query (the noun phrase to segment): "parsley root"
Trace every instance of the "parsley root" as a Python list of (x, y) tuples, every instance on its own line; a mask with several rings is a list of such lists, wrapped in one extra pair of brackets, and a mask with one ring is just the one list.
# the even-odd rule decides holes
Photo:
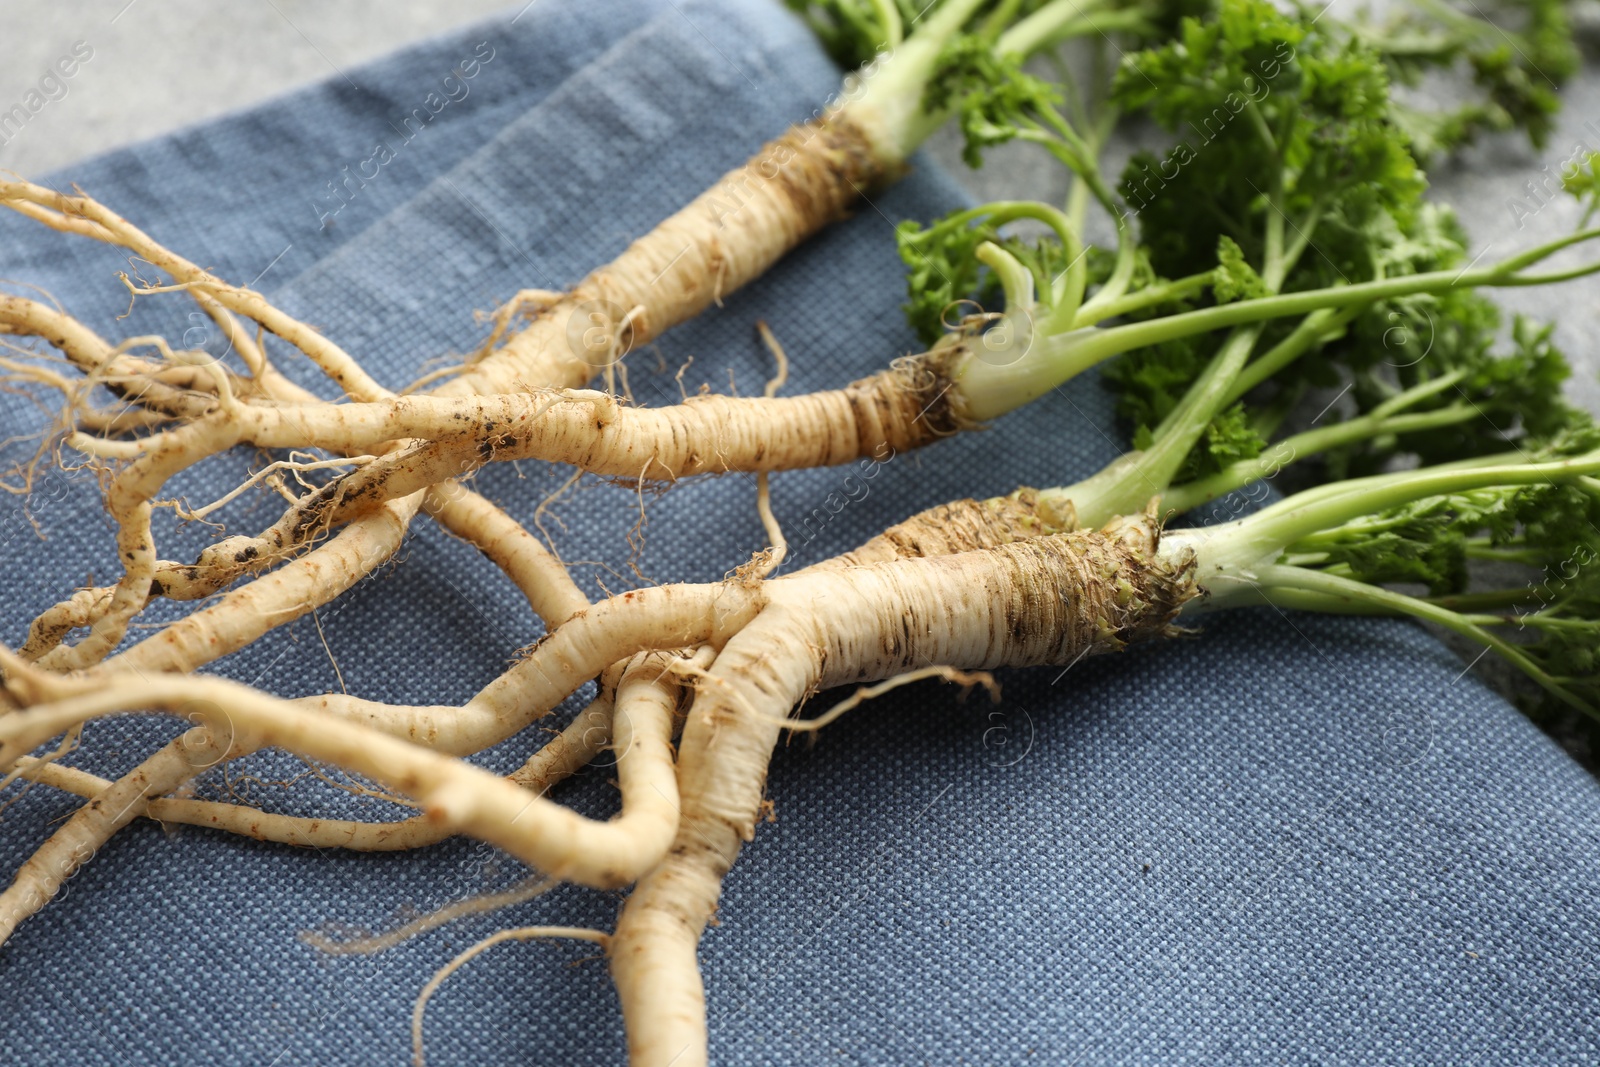
[[(1187, 633), (1202, 656), (1211, 613), (1259, 607), (1420, 618), (1495, 652), (1539, 686), (1545, 705), (1600, 716), (1600, 578), (1600, 431), (1559, 394), (1567, 368), (1548, 328), (1502, 317), (1484, 292), (1592, 275), (1593, 227), (1498, 260), (1474, 251), (1448, 208), (1428, 198), (1421, 160), (1520, 121), (1535, 140), (1548, 131), (1549, 94), (1528, 90), (1522, 63), (1485, 50), (1482, 31), (1422, 4), (1412, 58), (1366, 24), (1252, 0), (1214, 0), (1195, 18), (1151, 0), (790, 0), (855, 75), (813, 121), (795, 126), (565, 292), (525, 289), (517, 278), (472, 355), (400, 388), (359, 351), (171, 250), (97, 200), (19, 181), (0, 182), (0, 202), (61, 233), (107, 244), (160, 272), (160, 282), (123, 278), (133, 301), (190, 301), (232, 348), (224, 360), (153, 335), (117, 339), (39, 298), (0, 295), (0, 384), (41, 402), (41, 446), (20, 487), (48, 460), (98, 474), (116, 558), (35, 618), (15, 653), (0, 645), (0, 789), (20, 778), (83, 798), (0, 892), (0, 943), (48, 902), (118, 829), (140, 818), (299, 846), (396, 853), (467, 834), (534, 868), (531, 878), (378, 936), (314, 950), (379, 951), (420, 930), (530, 900), (558, 882), (627, 893), (612, 931), (550, 924), (506, 929), (460, 954), (421, 988), (412, 1030), (421, 1062), (423, 1007), (444, 978), (493, 943), (548, 936), (585, 938), (607, 954), (635, 1067), (692, 1067), (711, 1058), (699, 949), (733, 863), (769, 814), (768, 765), (784, 732), (817, 732), (895, 686), (933, 677), (996, 690), (988, 669), (1062, 665)], [(1049, 155), (1071, 186), (1063, 202), (1001, 199), (895, 227), (920, 353), (846, 351), (836, 388), (780, 397), (788, 357), (762, 396), (701, 396), (658, 407), (635, 406), (624, 356), (745, 284), (906, 167), (910, 152), (945, 121), (959, 124), (971, 162), (1004, 141)], [(338, 600), (399, 554), (419, 513), (483, 554), (517, 589), (512, 622), (539, 640), (440, 696), (386, 689), (369, 674), (290, 699), (199, 671), (290, 622)], [(1003, 462), (986, 476), (995, 495), (878, 517), (858, 548), (796, 571), (782, 525), (785, 473), (930, 448), (923, 471), (971, 460), (959, 440), (1091, 372), (1113, 392), (1132, 441), (1090, 478), (1021, 490)], [(592, 604), (550, 546), (470, 486), (480, 467), (528, 459), (634, 487), (643, 531), (645, 492), (728, 472), (751, 472), (763, 540), (695, 560), (716, 582), (657, 584), (634, 555), (622, 590)], [(208, 770), (271, 748), (369, 779), (417, 810), (383, 822), (260, 811), (185, 787)], [(73, 759), (86, 723), (131, 710), (171, 716), (189, 729), (133, 755), (120, 779)], [(1392, 79), (1459, 61), (1488, 64), (1466, 106), (1432, 114), (1391, 98)], [(206, 523), (250, 494), (269, 499), (268, 517), (170, 560), (157, 549), (163, 514)], [(579, 814), (550, 789), (607, 751), (615, 756), (616, 815)], [(192, 505), (166, 498), (238, 449), (264, 452), (261, 468)], [(1560, 72), (1562, 18), (1542, 0), (1507, 39)], [(1133, 122), (1170, 135), (1165, 157), (1138, 153), (1120, 177), (1103, 169), (1113, 133)], [(1080, 36), (1093, 56), (1044, 80), (1023, 62)], [(1046, 431), (1023, 441), (1034, 473), (1072, 451)], [(595, 682), (596, 698), (559, 732), (541, 728), (565, 700)], [(1568, 191), (1594, 206), (1596, 157), (1562, 175)], [(318, 395), (273, 363), (304, 356), (330, 384)], [(672, 536), (701, 538), (723, 514), (677, 514)], [(828, 713), (804, 712), (812, 695), (831, 686), (859, 687)], [(1428, 340), (1415, 360), (1389, 347), (1395, 327)], [(438, 655), (399, 621), (412, 656)], [(895, 322), (889, 307), (839, 309)], [(352, 653), (373, 670), (383, 645)]]

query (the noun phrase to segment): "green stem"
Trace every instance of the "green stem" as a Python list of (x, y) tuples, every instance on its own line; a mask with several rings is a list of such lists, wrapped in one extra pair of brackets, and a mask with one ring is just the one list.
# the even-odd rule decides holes
[(1207, 271), (1140, 290), (1095, 307), (1093, 301), (1086, 303), (1073, 323), (1074, 328), (1093, 325), (1098, 322), (1152, 306), (1176, 300), (1205, 288), (1215, 277), (1215, 271)]
[(1097, 12), (1063, 23), (1045, 43), (1045, 47), (1061, 44), (1067, 40), (1120, 32), (1144, 32), (1149, 30), (1151, 23), (1144, 13), (1134, 10)]
[(1436, 395), (1458, 384), (1468, 376), (1467, 369), (1457, 369), (1396, 394), (1375, 407), (1370, 414), (1381, 417), (1390, 415)]
[(898, 48), (904, 40), (904, 29), (898, 8), (894, 0), (871, 0), (873, 9), (878, 19), (883, 34), (881, 44), (891, 50)]
[(1115, 516), (1141, 511), (1150, 499), (1164, 492), (1178, 472), (1194, 444), (1211, 420), (1216, 399), (1242, 364), (1256, 341), (1256, 328), (1235, 331), (1175, 409), (1155, 432), (1153, 441), (1145, 450), (1128, 454), (1095, 475), (1062, 492), (1053, 495), (1070, 499), (1082, 525), (1097, 526)]
[(1465, 554), (1468, 559), (1539, 566), (1545, 562), (1545, 554), (1535, 549), (1522, 549), (1506, 546), (1474, 545), (1470, 544), (1465, 547)]
[[(1043, 124), (1018, 132), (1019, 139), (1037, 143), (1057, 157), (1074, 175), (1073, 195), (1084, 187), (1093, 195), (1114, 222), (1117, 230), (1117, 258), (1111, 277), (1088, 305), (1092, 308), (1114, 301), (1126, 292), (1137, 264), (1137, 248), (1131, 223), (1112, 189), (1106, 184), (1099, 168), (1099, 151), (1115, 124), (1117, 111), (1108, 105), (1089, 137), (1083, 137), (1054, 108), (1046, 106), (1038, 110)], [(1076, 314), (1067, 314), (1058, 306), (1046, 324), (1046, 334), (1073, 329)], [(1081, 253), (1071, 263), (1077, 269)]]
[(1064, 209), (1071, 224), (1077, 232), (1082, 232), (1086, 221), (1090, 192), (1086, 182), (1077, 174), (1073, 173)]
[(1059, 41), (1062, 29), (1106, 6), (1103, 0), (1052, 0), (1015, 24), (999, 36), (996, 48), (997, 53), (1028, 56)]
[(1245, 110), (1250, 123), (1262, 140), (1270, 155), (1276, 159), (1279, 155), (1277, 140), (1268, 124), (1257, 103), (1253, 100), (1248, 100)]
[(1137, 266), (1137, 248), (1132, 237), (1132, 228), (1126, 217), (1113, 215), (1117, 228), (1118, 251), (1112, 274), (1094, 296), (1076, 309), (1072, 318), (1060, 325), (1069, 329), (1087, 322), (1095, 322), (1107, 317), (1103, 312), (1106, 307), (1114, 305), (1126, 294)]
[(1500, 617), (1498, 621), (1509, 624), (1514, 620), (1518, 626), (1531, 626), (1544, 632), (1561, 631), (1589, 632), (1595, 629), (1595, 621), (1587, 618), (1564, 617), (1540, 611), (1512, 617)]
[(1414, 6), (1422, 10), (1445, 26), (1469, 39), (1496, 36), (1507, 41), (1514, 41), (1514, 35), (1507, 34), (1496, 26), (1482, 19), (1475, 18), (1457, 10), (1439, 0), (1411, 0)]
[[(1081, 241), (1071, 218), (1067, 213), (1049, 204), (1035, 201), (996, 201), (960, 212), (941, 221), (930, 233), (949, 228), (965, 227), (981, 219), (996, 228), (1015, 221), (1031, 219), (1049, 226), (1061, 242), (1070, 267), (1058, 278), (1045, 280), (1050, 284), (1051, 310), (1044, 322), (1053, 323), (1060, 309), (1070, 307), (1073, 311), (1061, 313), (1060, 317), (1070, 320), (1081, 302), (1086, 282), (1086, 269)], [(1031, 299), (1026, 305), (1012, 305), (1011, 310), (1029, 310), (1033, 307)], [(1045, 333), (1062, 332), (1060, 328), (1050, 328)]]
[[(1070, 322), (1082, 301), (1087, 278), (1084, 252), (1078, 231), (1067, 213), (1048, 204), (1032, 201), (1004, 201), (982, 206), (954, 217), (965, 222), (984, 216), (989, 223), (997, 227), (1013, 221), (1031, 219), (1042, 222), (1051, 228), (1061, 242), (1068, 266), (1059, 278), (1047, 280), (1050, 286), (1051, 309), (1044, 321), (1044, 333), (1060, 333), (1062, 328), (1054, 325), (1060, 318)], [(1032, 305), (1010, 304), (1010, 309), (1016, 310)]]
[(1114, 305), (1126, 295), (1138, 263), (1136, 242), (1131, 220), (1104, 182), (1099, 167), (1099, 153), (1115, 128), (1119, 111), (1108, 102), (1102, 108), (1089, 139), (1093, 151), (1092, 172), (1089, 176), (1074, 175), (1072, 195), (1080, 200), (1091, 192), (1105, 210), (1116, 228), (1117, 255), (1112, 273), (1092, 298), (1083, 303), (1071, 319), (1060, 323), (1063, 328), (1069, 329), (1096, 321), (1104, 317), (1102, 309)]
[(1535, 602), (1543, 604), (1548, 601), (1548, 587), (1541, 584), (1520, 588), (1491, 590), (1427, 598), (1428, 602), (1444, 609), (1460, 612), (1479, 612), (1503, 610)]
[[(1083, 515), (1118, 514), (1138, 510), (1149, 497), (1149, 485), (1168, 487), (1203, 434), (1224, 407), (1235, 382), (1249, 360), (1260, 333), (1260, 325), (1246, 325), (1233, 331), (1180, 401), (1155, 429), (1152, 442), (1138, 457), (1135, 465), (1121, 470), (1107, 470), (1081, 486)], [(1274, 181), (1268, 201), (1262, 279), (1269, 293), (1276, 293), (1299, 253), (1284, 249), (1283, 214), (1277, 207), (1282, 181)]]
[(1271, 478), (1288, 465), (1333, 449), (1378, 435), (1413, 432), (1457, 424), (1471, 420), (1477, 412), (1469, 405), (1454, 405), (1435, 411), (1406, 415), (1381, 415), (1376, 412), (1331, 426), (1307, 431), (1284, 439), (1257, 457), (1235, 463), (1215, 474), (1169, 489), (1162, 497), (1163, 512), (1182, 513), (1257, 481)]
[(976, 257), (993, 271), (1000, 280), (1008, 311), (1013, 311), (1030, 307), (1034, 302), (1034, 276), (1023, 264), (1007, 251), (992, 242), (985, 241), (976, 248)]
[(1299, 224), (1295, 225), (1295, 237), (1289, 248), (1289, 256), (1292, 261), (1297, 261), (1309, 245), (1318, 222), (1322, 218), (1326, 203), (1326, 197), (1317, 197)]
[[(1036, 343), (1028, 359), (1004, 366), (993, 364), (969, 365), (970, 374), (963, 372), (962, 384), (977, 419), (991, 418), (1029, 402), (1102, 361), (1120, 353), (1211, 330), (1420, 293), (1519, 284), (1516, 270), (1579, 241), (1600, 237), (1600, 230), (1591, 230), (1550, 243), (1500, 264), (1474, 271), (1440, 271), (1235, 302), (1143, 322), (1049, 336)], [(1571, 274), (1600, 272), (1600, 260)]]
[(1235, 379), (1223, 406), (1236, 402), (1249, 392), (1303, 355), (1314, 346), (1342, 332), (1346, 325), (1363, 310), (1363, 304), (1343, 309), (1322, 309), (1309, 315), (1283, 340), (1246, 366)]
[(1169, 482), (1203, 431), (1224, 407), (1228, 391), (1249, 358), (1260, 333), (1260, 325), (1251, 325), (1234, 330), (1181, 400), (1154, 430), (1155, 442), (1146, 454), (1168, 454), (1173, 461), (1166, 472)]
[(930, 113), (923, 108), (924, 92), (945, 46), (983, 4), (984, 0), (946, 0), (862, 82), (860, 94), (840, 107), (842, 111), (856, 116), (872, 138), (874, 150), (888, 162), (901, 163), (945, 121), (949, 112)]
[[(1330, 613), (1406, 615), (1432, 622), (1493, 650), (1558, 699), (1585, 713), (1597, 714), (1597, 709), (1570, 691), (1530, 659), (1521, 649), (1485, 628), (1485, 617), (1465, 616), (1428, 601), (1369, 584), (1297, 567), (1270, 566), (1259, 568), (1250, 578), (1229, 578), (1229, 582), (1247, 582), (1253, 594), (1262, 601), (1282, 607)], [(1210, 605), (1199, 599), (1190, 603), (1205, 605), (1197, 611), (1217, 606), (1215, 597)], [(1244, 597), (1228, 596), (1228, 603), (1241, 603)]]
[(995, 42), (1012, 22), (1021, 6), (1022, 0), (1002, 0), (984, 21), (979, 35), (986, 41)]
[[(1528, 454), (1518, 451), (1511, 451), (1467, 458), (1447, 463), (1433, 465), (1429, 470), (1435, 472), (1483, 470), (1489, 468), (1515, 466), (1529, 462)], [(1301, 491), (1293, 498), (1304, 504), (1321, 501), (1340, 495), (1353, 489), (1397, 476), (1392, 474), (1322, 484)], [(1313, 535), (1306, 535), (1302, 540), (1310, 539)], [(1582, 477), (1573, 479), (1581, 483)]]
[(1421, 499), (1499, 487), (1553, 482), (1600, 472), (1600, 451), (1552, 462), (1473, 467), (1461, 465), (1385, 474), (1343, 482), (1298, 494), (1243, 519), (1215, 527), (1169, 534), (1194, 544), (1203, 575), (1238, 573), (1270, 563), (1284, 548), (1312, 538), (1317, 533)]
[(1111, 211), (1115, 211), (1115, 198), (1099, 174), (1093, 148), (1073, 130), (1066, 120), (1052, 111), (1048, 115), (1058, 128), (1056, 133), (1038, 126), (1017, 130), (1016, 139), (1039, 145), (1051, 153), (1078, 178), (1088, 184), (1097, 199)]

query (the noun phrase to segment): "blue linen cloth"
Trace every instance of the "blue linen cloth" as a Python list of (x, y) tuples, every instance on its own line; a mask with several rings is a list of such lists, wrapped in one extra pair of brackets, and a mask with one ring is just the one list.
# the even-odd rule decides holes
[[(809, 743), (780, 747), (769, 785), (776, 812), (735, 868), (701, 953), (717, 1064), (1482, 1063), (1595, 1062), (1600, 903), (1600, 786), (1438, 644), (1411, 624), (1259, 610), (1209, 619), (1201, 636), (1071, 668), (1006, 674), (999, 706), (919, 685), (862, 707)], [(546, 0), (532, 8), (411, 49), (323, 86), (69, 169), (51, 182), (76, 181), (171, 246), (319, 326), (394, 388), (483, 336), (470, 315), (528, 287), (568, 286), (822, 101), (838, 77), (799, 22), (766, 0)], [(612, 924), (621, 896), (569, 887), (370, 956), (328, 956), (300, 939), (306, 929), (391, 929), (407, 915), (510, 884), (527, 872), (471, 840), (399, 855), (340, 855), (139, 822), (121, 833), (0, 951), (0, 1063), (397, 1064), (409, 1056), (408, 1013), (424, 980), (457, 951), (501, 925)], [(641, 403), (670, 403), (686, 385), (757, 392), (771, 369), (751, 327), (765, 317), (789, 352), (793, 393), (839, 385), (911, 350), (890, 223), (947, 212), (963, 194), (922, 160), (915, 171), (741, 293), (629, 359), (631, 387)], [(213, 669), (287, 696), (339, 689), (401, 702), (461, 702), (541, 632), (513, 590), (477, 553), (419, 521), (396, 562), (312, 619), (283, 628)], [(775, 505), (801, 567), (856, 544), (892, 520), (943, 500), (1087, 476), (1125, 447), (1106, 393), (1090, 375), (990, 429), (874, 466), (776, 476)], [(605, 964), (583, 944), (496, 947), (451, 979), (430, 1005), (426, 1034), (431, 1064), (619, 1064), (625, 1047)], [(639, 581), (715, 580), (764, 544), (749, 478), (729, 475), (642, 501), (628, 487), (594, 486), (564, 496), (545, 525), (593, 597)], [(0, 605), (6, 641), (76, 584), (116, 573), (110, 526), (89, 476), (50, 474), (30, 504), (42, 541), (13, 499), (0, 514)], [(110, 338), (159, 331), (223, 351), (179, 295), (143, 298), (125, 322), (124, 254), (0, 217), (0, 275), (41, 286)], [(260, 754), (226, 788), (269, 810), (392, 819), (405, 810), (328, 787), (283, 754)], [(74, 762), (114, 776), (180, 731), (174, 719), (130, 718), (93, 723)], [(13, 870), (77, 801), (36, 787), (0, 816), (0, 869)], [(476, 485), (527, 523), (566, 473), (527, 464), (484, 472)], [(594, 815), (614, 810), (615, 792), (602, 765), (560, 789), (558, 798)], [(236, 485), (250, 457), (227, 457), (175, 487), (196, 504)], [(403, 121), (483, 46), (469, 93), (408, 130)], [(155, 531), (163, 557), (187, 558), (213, 534), (163, 521)], [(43, 416), (19, 397), (0, 395), (1, 436), (41, 429)], [(233, 532), (265, 526), (275, 502), (263, 492), (224, 512)], [(480, 758), (509, 771), (544, 737), (538, 727)], [(309, 385), (318, 375), (280, 348), (279, 365)], [(346, 167), (359, 178), (325, 226)], [(199, 792), (224, 795), (215, 773)]]

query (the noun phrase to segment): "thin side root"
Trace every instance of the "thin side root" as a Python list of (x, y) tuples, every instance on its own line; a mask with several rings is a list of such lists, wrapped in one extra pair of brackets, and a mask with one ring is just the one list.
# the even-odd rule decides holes
[(455, 957), (432, 976), (419, 995), (412, 1015), (413, 1061), (416, 1067), (425, 1067), (423, 1023), (427, 1003), (446, 979), (478, 955), (495, 945), (508, 941), (524, 941), (538, 939), (572, 939), (589, 941), (598, 944), (604, 949), (610, 949), (610, 934), (590, 928), (538, 926), (502, 930), (480, 941)]
[(859, 687), (853, 695), (837, 703), (821, 716), (807, 720), (777, 720), (793, 732), (812, 732), (820, 730), (868, 700), (875, 699), (899, 687), (930, 678), (939, 678), (963, 687), (963, 695), (975, 687), (982, 686), (988, 693), (992, 701), (999, 702), (1001, 688), (988, 671), (966, 672), (950, 666), (931, 666), (899, 674), (876, 685)]
[(536, 899), (557, 884), (552, 880), (536, 876), (522, 881), (509, 890), (470, 897), (441, 907), (384, 934), (337, 939), (321, 933), (306, 931), (301, 934), (301, 940), (315, 948), (332, 955), (371, 954), (389, 949), (414, 937), (459, 919), (480, 915)]

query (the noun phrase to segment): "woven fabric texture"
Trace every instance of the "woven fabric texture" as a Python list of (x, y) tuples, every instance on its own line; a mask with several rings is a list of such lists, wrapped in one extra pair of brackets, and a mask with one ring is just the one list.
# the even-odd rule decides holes
[[(1600, 786), (1433, 640), (1411, 624), (1258, 610), (1211, 618), (1198, 636), (1060, 672), (1011, 672), (998, 706), (921, 684), (862, 707), (809, 743), (780, 747), (769, 786), (776, 817), (745, 851), (702, 948), (717, 1064), (1512, 1063), (1597, 1061)], [(769, 0), (544, 0), (513, 24), (512, 13), (267, 105), (75, 167), (50, 181), (79, 183), (183, 254), (260, 289), (355, 352), (380, 381), (397, 388), (484, 335), (472, 317), (526, 287), (568, 286), (825, 99), (839, 78), (801, 25)], [(455, 924), (374, 956), (327, 956), (300, 938), (307, 929), (390, 929), (408, 915), (513, 883), (527, 872), (474, 841), (392, 856), (321, 853), (142, 823), (124, 830), (0, 951), (0, 1063), (89, 1067), (136, 1064), (401, 1064), (409, 1054), (409, 1011), (425, 979), (463, 946), (503, 925), (613, 923), (621, 897), (568, 887), (494, 916)], [(758, 393), (771, 365), (752, 328), (763, 317), (788, 349), (792, 392), (838, 386), (911, 349), (891, 225), (961, 204), (960, 188), (926, 163), (723, 305), (630, 357), (630, 386), (641, 404), (672, 403), (684, 386)], [(338, 689), (402, 702), (461, 702), (542, 631), (511, 588), (479, 555), (421, 521), (395, 563), (311, 620), (283, 628), (213, 669), (287, 696)], [(775, 505), (800, 567), (855, 545), (892, 520), (941, 501), (1085, 477), (1126, 447), (1106, 393), (1091, 374), (991, 428), (862, 471), (822, 470), (775, 477)], [(450, 980), (428, 1010), (430, 1064), (618, 1064), (625, 1046), (606, 967), (587, 944), (498, 946)], [(750, 478), (728, 475), (642, 499), (626, 486), (586, 485), (561, 497), (544, 523), (592, 597), (650, 580), (716, 580), (764, 544)], [(116, 573), (111, 529), (88, 474), (45, 476), (26, 513), (9, 497), (0, 518), (0, 621), (13, 644), (35, 614), (88, 578)], [(157, 332), (222, 351), (180, 295), (142, 298), (126, 320), (125, 255), (12, 217), (0, 218), (0, 276), (37, 284), (110, 338)], [(198, 784), (202, 796), (235, 793), (269, 810), (392, 818), (402, 809), (332, 788), (271, 752)], [(74, 763), (116, 775), (182, 730), (175, 720), (131, 717), (91, 724)], [(0, 815), (0, 869), (16, 867), (76, 802), (36, 787)], [(567, 474), (527, 464), (484, 471), (476, 485), (526, 523)], [(610, 769), (596, 766), (556, 796), (593, 815), (615, 809)], [(221, 496), (247, 469), (243, 455), (183, 478), (176, 489), (195, 503)], [(457, 65), (484, 55), (466, 96), (434, 112), (425, 102)], [(163, 520), (155, 532), (164, 558), (187, 558), (211, 533)], [(0, 438), (41, 429), (39, 411), (0, 393)], [(224, 512), (233, 531), (264, 527), (275, 506), (263, 492)], [(479, 759), (507, 771), (545, 736), (535, 728)], [(310, 385), (316, 373), (279, 350), (284, 369)]]

